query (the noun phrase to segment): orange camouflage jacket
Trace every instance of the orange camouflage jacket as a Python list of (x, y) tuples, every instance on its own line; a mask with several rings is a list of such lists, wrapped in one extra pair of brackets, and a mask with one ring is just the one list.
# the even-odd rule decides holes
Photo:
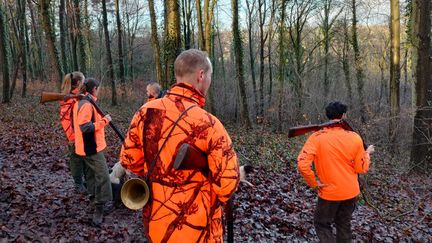
[[(69, 142), (73, 142), (75, 140), (75, 136), (73, 126), (73, 107), (77, 100), (76, 98), (72, 98), (65, 101), (60, 101), (60, 121), (63, 129)], [(77, 94), (78, 92), (78, 88), (77, 88), (73, 90), (72, 89), (71, 94)]]
[[(221, 205), (227, 202), (238, 186), (239, 180), (239, 168), (236, 155), (230, 137), (221, 123), (217, 118), (202, 109), (205, 99), (201, 93), (188, 84), (181, 83), (173, 86), (166, 96), (147, 103), (140, 108), (133, 118), (121, 150), (120, 158), (123, 167), (140, 176), (146, 176), (149, 168), (154, 158), (174, 123), (183, 111), (193, 105), (200, 105), (190, 109), (177, 124), (158, 157), (155, 167), (149, 177), (151, 192), (151, 200), (145, 207), (143, 211), (143, 219), (148, 239), (152, 242), (223, 242), (222, 213)], [(207, 154), (208, 164), (210, 172), (207, 178), (198, 170), (190, 170), (176, 171), (173, 167), (174, 160), (179, 147), (184, 143), (188, 143), (200, 149)]]

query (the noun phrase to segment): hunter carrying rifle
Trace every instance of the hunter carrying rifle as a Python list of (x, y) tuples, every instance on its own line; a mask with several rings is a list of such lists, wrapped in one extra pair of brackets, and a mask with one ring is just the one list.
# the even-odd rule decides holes
[[(230, 138), (222, 124), (217, 118), (204, 110), (205, 96), (211, 83), (212, 65), (205, 52), (193, 49), (181, 53), (177, 58), (174, 64), (174, 71), (177, 82), (164, 97), (147, 103), (140, 108), (133, 118), (120, 154), (121, 166), (135, 174), (144, 177), (150, 187), (151, 198), (142, 211), (146, 237), (152, 242), (223, 242), (222, 207), (227, 202), (236, 190), (240, 179), (237, 158)], [(208, 176), (200, 170), (179, 170), (173, 169), (174, 161), (181, 145), (186, 143), (203, 152), (207, 158), (208, 170)]]
[[(374, 152), (374, 146), (370, 145), (366, 150), (362, 138), (349, 126), (347, 122), (342, 120), (346, 118), (347, 106), (339, 102), (331, 102), (326, 108), (326, 115), (330, 121), (324, 124), (316, 126), (306, 126), (290, 129), (291, 136), (301, 135), (313, 129), (319, 130), (310, 135), (298, 156), (298, 169), (308, 185), (317, 191), (318, 197), (314, 218), (314, 223), (317, 235), (321, 242), (351, 242), (352, 237), (351, 226), (351, 218), (356, 205), (357, 197), (360, 193), (360, 189), (358, 179), (358, 174), (362, 174), (368, 172), (370, 161), (370, 154)], [(332, 227), (333, 222), (336, 228), (336, 237), (333, 236)], [(312, 163), (314, 164), (315, 172), (311, 169)]]

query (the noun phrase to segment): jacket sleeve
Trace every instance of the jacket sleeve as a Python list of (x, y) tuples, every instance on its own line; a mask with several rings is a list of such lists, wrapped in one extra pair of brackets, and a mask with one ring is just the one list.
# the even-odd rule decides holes
[(356, 138), (356, 146), (358, 147), (356, 156), (354, 162), (354, 170), (356, 173), (363, 174), (367, 172), (369, 168), (370, 160), (370, 158), (369, 153), (366, 152), (363, 146), (363, 142), (360, 136), (357, 135)]
[(134, 116), (132, 120), (124, 141), (121, 148), (120, 157), (121, 164), (125, 169), (129, 170), (136, 175), (143, 176), (147, 173), (148, 169), (144, 161), (143, 138), (143, 118), (145, 114), (145, 109), (140, 109)]
[(70, 100), (66, 102), (64, 101), (60, 101), (60, 119), (61, 125), (65, 133), (67, 138), (70, 142), (74, 141), (74, 133), (72, 125), (72, 114), (73, 106), (75, 102), (72, 98)]
[(210, 179), (211, 186), (217, 197), (220, 202), (225, 203), (236, 190), (240, 180), (239, 167), (237, 157), (233, 147), (232, 142), (228, 134), (222, 124), (217, 120), (214, 126), (212, 134), (208, 139), (209, 148), (208, 159), (209, 169), (211, 174)]
[(89, 103), (84, 103), (81, 107), (78, 112), (78, 124), (80, 128), (82, 133), (88, 133), (100, 130), (104, 128), (108, 123), (107, 119), (103, 118), (101, 120), (95, 121), (93, 124), (92, 119), (92, 117), (94, 113), (92, 105)]
[(298, 169), (300, 173), (303, 177), (308, 185), (313, 188), (317, 187), (318, 183), (317, 184), (316, 176), (314, 172), (311, 168), (313, 162), (315, 158), (317, 151), (317, 147), (316, 142), (314, 138), (314, 135), (311, 135), (303, 147), (298, 157)]

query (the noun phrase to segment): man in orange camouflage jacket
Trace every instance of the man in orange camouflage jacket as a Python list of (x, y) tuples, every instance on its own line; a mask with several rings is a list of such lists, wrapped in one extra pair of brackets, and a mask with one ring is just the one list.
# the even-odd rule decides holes
[[(352, 131), (345, 130), (341, 127), (328, 127), (314, 133), (307, 140), (298, 157), (298, 169), (308, 185), (318, 191), (318, 200), (315, 211), (314, 221), (316, 232), (321, 242), (351, 242), (351, 226), (350, 222), (356, 203), (356, 198), (360, 192), (358, 180), (358, 174), (366, 173), (369, 169), (370, 155), (374, 150), (374, 146), (370, 145), (365, 152), (362, 139), (358, 134)], [(346, 117), (347, 106), (339, 102), (331, 102), (326, 108), (326, 115), (330, 120), (337, 121)], [(332, 223), (335, 223), (336, 229), (336, 238), (332, 235)], [(314, 163), (315, 173), (311, 168), (312, 163)]]
[[(157, 161), (149, 177), (151, 192), (151, 197), (150, 201), (143, 210), (143, 218), (146, 234), (150, 242), (223, 242), (222, 211), (221, 205), (227, 202), (231, 196), (235, 192), (239, 182), (239, 168), (235, 152), (230, 138), (224, 127), (218, 119), (203, 109), (206, 94), (211, 82), (212, 68), (210, 60), (204, 52), (195, 49), (191, 49), (181, 53), (177, 58), (174, 64), (175, 75), (177, 82), (164, 97), (149, 102), (142, 106), (133, 118), (121, 150), (120, 158), (122, 166), (137, 175), (146, 176), (150, 166), (165, 139), (168, 141), (157, 157)], [(176, 170), (172, 168), (178, 149), (184, 142), (194, 146), (202, 151), (207, 155), (209, 171), (208, 177), (198, 170)], [(167, 139), (167, 134), (181, 113), (192, 105), (175, 127), (171, 135)]]

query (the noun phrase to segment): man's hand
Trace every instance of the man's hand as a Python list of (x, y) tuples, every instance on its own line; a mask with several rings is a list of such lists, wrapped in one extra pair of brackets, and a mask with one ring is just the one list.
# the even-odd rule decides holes
[(109, 122), (113, 121), (112, 120), (111, 116), (108, 114), (103, 118), (106, 118), (108, 121)]
[(367, 149), (366, 148), (366, 152), (369, 154), (373, 154), (371, 153), (375, 152), (375, 148), (374, 145), (369, 145)]
[(329, 184), (325, 184), (321, 183), (318, 179), (317, 184), (318, 185), (314, 188), (312, 188), (318, 191), (319, 191), (324, 187), (325, 187), (329, 186)]
[(111, 174), (109, 175), (111, 183), (116, 184), (120, 184), (120, 180), (124, 175), (126, 172), (126, 171), (122, 166), (120, 161), (113, 166)]

